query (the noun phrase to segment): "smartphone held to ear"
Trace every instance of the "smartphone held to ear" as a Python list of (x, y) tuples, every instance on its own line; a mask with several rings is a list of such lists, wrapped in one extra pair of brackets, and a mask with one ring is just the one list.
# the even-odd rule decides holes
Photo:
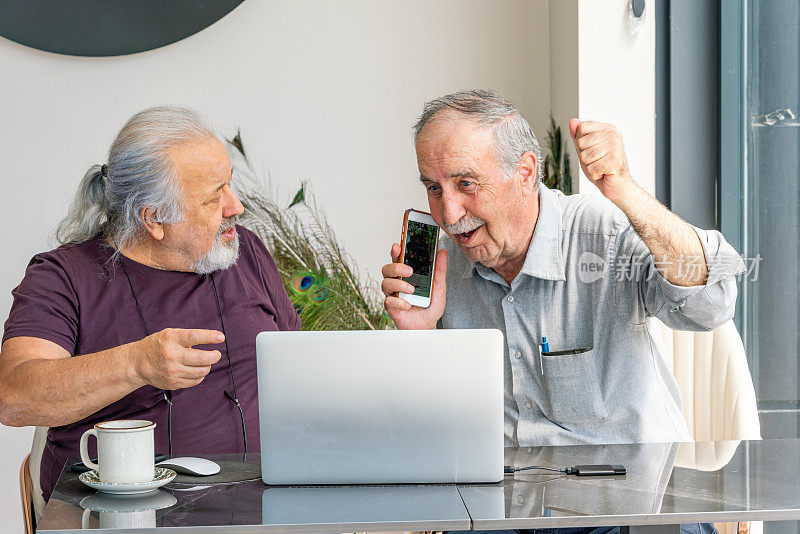
[(398, 297), (417, 307), (428, 308), (433, 288), (434, 268), (438, 246), (439, 228), (430, 215), (431, 214), (411, 209), (405, 211), (401, 241), (401, 251), (398, 261), (410, 266), (413, 270), (411, 277), (405, 277), (402, 279), (415, 287), (414, 294), (398, 293)]

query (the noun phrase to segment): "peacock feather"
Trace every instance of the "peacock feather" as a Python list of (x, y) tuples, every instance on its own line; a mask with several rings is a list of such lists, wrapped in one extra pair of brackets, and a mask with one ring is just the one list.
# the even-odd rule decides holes
[(345, 251), (338, 242), (333, 231), (308, 191), (308, 183), (304, 182), (287, 207), (283, 209), (272, 200), (269, 189), (254, 171), (243, 145), (240, 132), (233, 139), (227, 140), (234, 169), (234, 187), (244, 208), (240, 223), (257, 234), (269, 250), (280, 273), (291, 302), (300, 315), (303, 330), (354, 330), (394, 328), (394, 324), (382, 307), (383, 299), (376, 282), (366, 276), (360, 274), (354, 260)]

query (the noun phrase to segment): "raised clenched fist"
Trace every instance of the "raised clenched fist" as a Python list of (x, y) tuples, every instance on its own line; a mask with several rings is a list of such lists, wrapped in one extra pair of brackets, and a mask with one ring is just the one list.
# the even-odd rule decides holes
[(630, 175), (621, 133), (614, 125), (589, 121), (582, 122), (577, 119), (572, 119), (569, 123), (570, 134), (573, 140), (583, 172), (587, 177), (602, 193), (606, 197), (613, 201), (623, 198), (629, 191), (634, 184)]

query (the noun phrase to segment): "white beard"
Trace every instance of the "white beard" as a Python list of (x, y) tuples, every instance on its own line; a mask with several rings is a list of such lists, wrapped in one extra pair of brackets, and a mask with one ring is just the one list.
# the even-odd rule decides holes
[(238, 231), (232, 241), (226, 242), (221, 238), (221, 234), (235, 225), (235, 220), (228, 224), (223, 224), (215, 237), (212, 247), (207, 253), (191, 264), (190, 268), (192, 271), (202, 275), (227, 269), (237, 262), (239, 251), (239, 236)]

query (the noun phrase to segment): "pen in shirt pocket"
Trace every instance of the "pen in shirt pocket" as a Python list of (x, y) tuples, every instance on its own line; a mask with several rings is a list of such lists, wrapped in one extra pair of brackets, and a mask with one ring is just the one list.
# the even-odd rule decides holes
[(542, 336), (540, 346), (540, 371), (542, 376), (544, 376), (543, 361), (543, 355), (549, 351), (549, 345), (546, 337)]

